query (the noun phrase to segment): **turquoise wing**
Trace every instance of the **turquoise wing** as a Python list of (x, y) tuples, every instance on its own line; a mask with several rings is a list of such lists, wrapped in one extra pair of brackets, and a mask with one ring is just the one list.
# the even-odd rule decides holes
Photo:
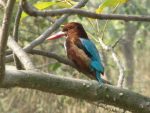
[(88, 56), (90, 57), (91, 61), (90, 65), (92, 69), (98, 72), (103, 74), (104, 72), (104, 68), (101, 62), (101, 59), (98, 51), (95, 45), (91, 40), (83, 38), (80, 38), (80, 40), (84, 49), (83, 49)]

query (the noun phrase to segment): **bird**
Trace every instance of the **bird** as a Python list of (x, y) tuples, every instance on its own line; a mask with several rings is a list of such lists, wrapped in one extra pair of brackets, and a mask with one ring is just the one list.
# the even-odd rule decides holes
[(95, 45), (89, 38), (81, 23), (75, 22), (70, 22), (65, 24), (64, 25), (62, 31), (59, 32), (47, 38), (47, 40), (51, 40), (60, 38), (65, 37), (66, 39), (65, 44), (64, 44), (66, 49), (67, 55), (67, 56), (75, 65), (78, 71), (83, 73), (89, 77), (89, 78), (97, 80), (99, 82), (100, 86), (104, 84), (104, 83), (109, 84), (110, 84), (110, 82), (100, 77), (104, 75), (104, 67), (102, 63), (100, 55)]

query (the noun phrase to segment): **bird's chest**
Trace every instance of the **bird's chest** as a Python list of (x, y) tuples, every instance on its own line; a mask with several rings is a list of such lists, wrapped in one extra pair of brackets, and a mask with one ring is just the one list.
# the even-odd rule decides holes
[(68, 58), (74, 62), (77, 67), (79, 71), (86, 72), (88, 72), (89, 74), (90, 68), (90, 64), (91, 60), (80, 47), (79, 48), (77, 44), (72, 42), (66, 41), (66, 43), (65, 44)]

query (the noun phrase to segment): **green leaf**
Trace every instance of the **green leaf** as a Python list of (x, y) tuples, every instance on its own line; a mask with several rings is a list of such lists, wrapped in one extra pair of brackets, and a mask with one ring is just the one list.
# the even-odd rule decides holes
[[(33, 6), (40, 10), (42, 10), (57, 4), (57, 2), (38, 2), (33, 5)], [(21, 16), (21, 20), (23, 20), (26, 16), (27, 18), (28, 14), (24, 12), (23, 12)]]
[(116, 7), (116, 6), (127, 2), (129, 0), (106, 0), (98, 7), (100, 8), (96, 9), (96, 13), (101, 13), (102, 12), (104, 8), (109, 7)]
[(56, 63), (52, 65), (52, 70), (55, 71), (62, 65), (60, 63)]
[(58, 3), (56, 2), (36, 2), (38, 3), (34, 4), (34, 8), (35, 7), (40, 10), (42, 10), (52, 6)]
[(16, 4), (17, 3), (21, 0), (16, 0)]
[[(63, 1), (49, 2), (38, 2), (33, 5), (33, 6), (39, 10), (42, 10), (50, 7), (55, 5), (61, 8), (68, 8), (72, 7), (72, 3), (73, 5), (77, 3), (78, 2), (75, 2), (70, 0), (68, 1)], [(26, 17), (28, 16), (28, 13), (27, 15), (24, 11), (21, 16), (21, 20), (22, 20)]]
[(63, 2), (57, 2), (56, 6), (57, 6), (61, 8), (68, 8), (72, 7), (72, 5), (67, 3), (68, 2), (61, 1)]
[(21, 20), (23, 20), (26, 16), (27, 18), (28, 14), (24, 12), (22, 12), (21, 16)]

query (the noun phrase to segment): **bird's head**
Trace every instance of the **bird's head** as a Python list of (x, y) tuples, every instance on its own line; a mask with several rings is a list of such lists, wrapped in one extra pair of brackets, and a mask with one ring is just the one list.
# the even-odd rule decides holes
[(62, 30), (62, 31), (59, 32), (53, 35), (48, 38), (47, 39), (47, 40), (51, 40), (61, 38), (65, 36), (67, 39), (67, 37), (71, 37), (73, 35), (77, 35), (79, 37), (88, 38), (88, 37), (83, 27), (80, 23), (75, 22), (71, 22), (66, 24), (65, 24)]

